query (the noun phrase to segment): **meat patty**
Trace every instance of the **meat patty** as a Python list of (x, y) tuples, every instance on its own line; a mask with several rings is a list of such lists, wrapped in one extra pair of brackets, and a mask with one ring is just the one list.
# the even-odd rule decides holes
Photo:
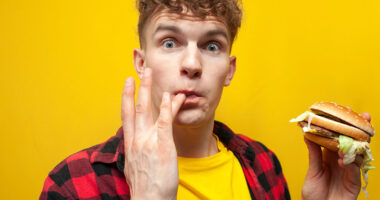
[[(326, 129), (322, 127), (311, 124), (310, 123), (310, 128), (315, 130), (317, 131), (312, 133), (314, 134), (329, 138), (338, 137), (339, 137), (340, 134), (336, 132), (332, 131), (328, 129)], [(307, 127), (308, 126), (308, 122), (302, 121), (297, 123), (303, 128), (303, 127)]]

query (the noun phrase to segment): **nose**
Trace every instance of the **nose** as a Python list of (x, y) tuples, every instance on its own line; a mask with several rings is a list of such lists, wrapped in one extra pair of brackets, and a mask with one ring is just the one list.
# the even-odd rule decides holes
[(185, 76), (191, 79), (198, 78), (200, 78), (202, 73), (201, 56), (198, 48), (196, 44), (189, 43), (184, 52), (182, 60), (181, 67), (180, 71), (181, 75)]

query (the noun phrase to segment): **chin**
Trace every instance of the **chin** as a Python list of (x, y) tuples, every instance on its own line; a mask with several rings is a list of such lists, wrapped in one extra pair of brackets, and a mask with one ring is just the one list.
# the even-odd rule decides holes
[(174, 120), (174, 124), (180, 126), (198, 126), (205, 122), (206, 118), (206, 113), (203, 112), (199, 110), (195, 110), (189, 109), (191, 110), (180, 110), (177, 114), (176, 118)]

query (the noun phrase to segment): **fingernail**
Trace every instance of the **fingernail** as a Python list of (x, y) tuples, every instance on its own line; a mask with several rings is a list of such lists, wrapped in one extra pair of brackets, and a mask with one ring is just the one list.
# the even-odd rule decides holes
[(168, 103), (170, 100), (170, 96), (168, 92), (164, 92), (163, 97), (165, 103)]
[(186, 98), (186, 95), (182, 93), (180, 93), (176, 95), (176, 99), (182, 99)]
[(133, 78), (132, 77), (128, 77), (126, 80), (126, 84), (129, 85), (131, 85), (133, 82)]

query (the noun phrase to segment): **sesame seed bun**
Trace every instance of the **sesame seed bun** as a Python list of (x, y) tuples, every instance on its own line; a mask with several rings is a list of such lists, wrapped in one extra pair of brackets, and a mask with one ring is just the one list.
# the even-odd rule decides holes
[(343, 122), (347, 124), (355, 127), (362, 130), (371, 136), (374, 136), (375, 132), (373, 126), (367, 120), (357, 113), (348, 107), (345, 107), (332, 102), (315, 102), (310, 108), (311, 110), (315, 112), (327, 114), (343, 121)]

